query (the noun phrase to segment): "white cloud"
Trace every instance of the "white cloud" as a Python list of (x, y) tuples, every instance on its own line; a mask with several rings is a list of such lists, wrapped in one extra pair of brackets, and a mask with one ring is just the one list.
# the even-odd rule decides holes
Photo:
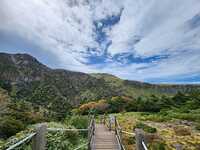
[(1, 16), (0, 20), (4, 20), (2, 21), (0, 26), (0, 30), (12, 32), (18, 34), (23, 37), (39, 45), (45, 50), (52, 53), (58, 57), (64, 62), (69, 62), (72, 64), (76, 65), (78, 64), (82, 66), (73, 56), (75, 50), (77, 54), (85, 51), (87, 47), (98, 47), (98, 44), (94, 41), (93, 37), (93, 33), (92, 16), (89, 6), (85, 5), (82, 5), (70, 7), (64, 0), (50, 0), (52, 1), (44, 0), (19, 0), (21, 1), (13, 0), (1, 0), (0, 11)]
[[(112, 41), (112, 45), (108, 50), (112, 55), (120, 53), (128, 52), (133, 53), (138, 56), (143, 58), (158, 55), (169, 55), (169, 58), (163, 60), (159, 60), (155, 63), (149, 63), (149, 67), (143, 69), (139, 72), (130, 66), (128, 68), (125, 72), (128, 72), (127, 78), (143, 80), (143, 79), (156, 78), (169, 78), (173, 76), (178, 76), (188, 74), (200, 73), (200, 67), (199, 69), (200, 59), (200, 26), (195, 28), (187, 28), (188, 21), (196, 15), (200, 13), (200, 1), (196, 0), (174, 0), (176, 1), (169, 0), (157, 1), (159, 0), (144, 1), (146, 0), (136, 1), (127, 0), (125, 4), (124, 11), (121, 18), (120, 22), (115, 26), (111, 29), (110, 37)], [(134, 41), (135, 36), (141, 37), (141, 41), (135, 44)]]
[(150, 63), (135, 63), (127, 65), (117, 65), (116, 63), (112, 63), (107, 66), (108, 67), (101, 70), (103, 72), (112, 73), (122, 78), (135, 80), (136, 79), (142, 81), (146, 81), (152, 79), (166, 79), (170, 80), (170, 79), (182, 76), (191, 76), (199, 74), (200, 72), (199, 70), (200, 62), (199, 60), (200, 56), (199, 50), (194, 50), (190, 53), (191, 52), (183, 52), (183, 54), (174, 56), (167, 59), (163, 59), (162, 61), (154, 61)]
[[(200, 12), (200, 0), (174, 0), (176, 1), (168, 0), (159, 1), (157, 0), (151, 0), (147, 2), (146, 0), (139, 0), (135, 1), (129, 0), (125, 1), (124, 11), (121, 17), (120, 23), (114, 26), (110, 34), (110, 37), (113, 43), (109, 50), (110, 54), (115, 54), (121, 52), (134, 52), (141, 56), (145, 55), (146, 56), (157, 54), (165, 49), (172, 48), (176, 45), (176, 47), (182, 43), (182, 39), (185, 33), (182, 27), (187, 20), (191, 19), (195, 15)], [(133, 40), (135, 36), (139, 36), (143, 38), (139, 43), (135, 45)]]
[(30, 41), (37, 44), (44, 50), (53, 54), (60, 59), (64, 66), (69, 67), (76, 70), (87, 71), (91, 67), (82, 65), (78, 60), (84, 61), (84, 56), (87, 55), (87, 48), (94, 48), (97, 50), (92, 52), (100, 55), (102, 50), (99, 44), (95, 40), (95, 34), (93, 22), (94, 20), (98, 20), (108, 16), (114, 15), (118, 12), (119, 8), (114, 1), (106, 2), (106, 0), (91, 1), (85, 0), (20, 0), (21, 1), (13, 0), (2, 0), (0, 3), (0, 31), (6, 32), (10, 32), (21, 36)]
[[(112, 0), (25, 0), (0, 0), (0, 31), (6, 33), (12, 33), (24, 38), (41, 47), (41, 50), (51, 53), (61, 61), (62, 66), (67, 69), (86, 72), (105, 72), (112, 73), (121, 77), (130, 79), (145, 80), (152, 78), (165, 78), (173, 76), (179, 76), (185, 74), (194, 74), (199, 73), (200, 57), (200, 27), (192, 28), (188, 25), (188, 21), (192, 19), (195, 15), (200, 14), (200, 0)], [(142, 58), (158, 55), (169, 55), (168, 58), (146, 63), (134, 63), (123, 66), (109, 57), (117, 54), (126, 53), (131, 53)], [(114, 15), (118, 15), (123, 7), (123, 11), (119, 22), (109, 28), (102, 28), (109, 40), (102, 43), (95, 42), (96, 35), (94, 22)], [(87, 65), (83, 63), (88, 61), (86, 57), (92, 55), (100, 56), (104, 53), (108, 41), (112, 41), (112, 43), (107, 51), (108, 59), (106, 64), (102, 65)], [(88, 48), (94, 48), (94, 51), (88, 52)], [(99, 26), (104, 26), (99, 21)], [(136, 43), (138, 38), (142, 39)]]

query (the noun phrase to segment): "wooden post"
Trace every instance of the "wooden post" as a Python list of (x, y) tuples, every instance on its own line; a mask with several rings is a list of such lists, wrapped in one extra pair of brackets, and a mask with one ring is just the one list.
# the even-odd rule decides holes
[(146, 145), (145, 135), (143, 130), (141, 129), (135, 129), (135, 133), (136, 145), (136, 150), (145, 150), (144, 146), (142, 144), (142, 140), (145, 144)]
[(47, 128), (46, 124), (39, 124), (37, 127), (36, 134), (33, 138), (32, 150), (45, 150), (46, 142), (45, 133), (46, 135)]
[(115, 128), (115, 133), (117, 136), (117, 127), (118, 129), (117, 124), (117, 120), (115, 115), (114, 118), (115, 126), (114, 124)]
[(120, 126), (119, 133), (120, 142), (121, 142), (120, 144), (121, 150), (125, 149), (124, 148), (122, 143), (123, 143), (122, 134), (122, 130)]
[(89, 126), (88, 131), (88, 141), (89, 139), (88, 144), (88, 150), (92, 149), (91, 148), (91, 140), (90, 142), (91, 130)]
[(92, 130), (94, 136), (95, 132), (95, 120), (93, 120), (93, 132)]
[(111, 131), (112, 126), (111, 121), (111, 117), (109, 117), (109, 131)]
[(95, 121), (94, 117), (93, 117), (88, 128), (88, 141), (89, 139), (88, 144), (88, 150), (91, 150), (92, 143), (93, 137), (95, 133)]
[(106, 117), (104, 113), (103, 118), (103, 123), (105, 126)]
[(91, 148), (91, 138), (92, 126), (92, 122), (90, 122), (90, 124), (88, 128), (88, 150), (92, 149)]

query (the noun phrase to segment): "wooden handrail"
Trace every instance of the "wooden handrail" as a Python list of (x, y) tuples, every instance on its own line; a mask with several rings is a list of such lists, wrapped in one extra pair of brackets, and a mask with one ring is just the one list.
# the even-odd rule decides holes
[(31, 134), (20, 141), (16, 143), (5, 150), (12, 150), (23, 144), (33, 138), (36, 134), (37, 133), (33, 133)]
[(117, 119), (115, 115), (115, 132), (117, 139), (119, 143), (120, 148), (121, 150), (125, 150), (122, 140), (122, 129), (119, 124)]
[(86, 144), (83, 144), (74, 149), (74, 150), (78, 150), (82, 148), (87, 146), (88, 144), (89, 143), (84, 143)]
[(92, 116), (88, 129), (88, 150), (90, 150), (92, 146), (92, 142), (95, 130), (95, 120), (94, 116)]
[[(144, 137), (144, 131), (141, 129), (136, 129), (133, 133), (122, 130), (122, 129), (115, 115), (114, 125), (114, 129), (116, 136), (117, 139), (121, 150), (125, 150), (125, 148), (123, 144), (122, 135), (122, 133), (129, 135), (134, 137), (135, 135), (136, 142), (136, 146), (137, 150), (148, 150), (146, 145), (146, 141)], [(110, 131), (111, 129), (112, 131), (111, 126), (111, 122), (109, 117), (109, 124), (107, 125)], [(104, 120), (106, 120), (105, 117)], [(104, 123), (107, 124), (107, 122)]]
[(129, 135), (134, 137), (135, 135), (135, 133), (133, 133), (122, 130), (122, 133)]
[(34, 141), (33, 142), (32, 146), (32, 150), (45, 150), (46, 141), (45, 138), (46, 128), (46, 124), (38, 124), (36, 128), (36, 133), (33, 133), (26, 137), (20, 141), (16, 143), (5, 150), (12, 150), (20, 146), (30, 140)]
[(146, 145), (143, 140), (142, 143), (144, 150), (148, 150)]
[(88, 129), (78, 129), (74, 128), (76, 129), (66, 128), (47, 128), (48, 131), (88, 131)]
[(105, 124), (110, 131), (111, 129), (111, 127), (109, 119), (107, 123), (106, 115), (104, 114), (100, 119), (102, 120), (99, 122), (103, 122), (104, 126)]
[(93, 139), (95, 128), (95, 119), (93, 115), (90, 121), (90, 123), (87, 129), (75, 129), (57, 128), (47, 128), (46, 124), (38, 124), (36, 128), (36, 132), (31, 134), (20, 141), (16, 143), (5, 150), (12, 150), (20, 146), (30, 140), (34, 141), (32, 143), (32, 150), (45, 150), (46, 142), (45, 135), (47, 131), (84, 131), (82, 132), (87, 131), (88, 133), (88, 143), (82, 145), (77, 148), (78, 149), (82, 147), (83, 146), (88, 145), (88, 149), (91, 149), (91, 142)]
[[(86, 143), (78, 147), (77, 150), (81, 147), (85, 145), (88, 145), (88, 149), (91, 150), (92, 146), (92, 141), (94, 136), (95, 130), (95, 120), (94, 116), (92, 116), (88, 127), (87, 129), (74, 129), (56, 128), (47, 128), (46, 124), (41, 124), (37, 125), (36, 132), (37, 133), (33, 133), (28, 136), (15, 144), (11, 146), (7, 149), (5, 150), (12, 150), (17, 147), (28, 141), (32, 139), (33, 141), (32, 150), (45, 150), (46, 143), (45, 134), (48, 131), (87, 131), (88, 133), (88, 143)], [(141, 129), (137, 129), (132, 133), (125, 131), (123, 131), (115, 115), (114, 120), (114, 129), (117, 140), (119, 144), (120, 150), (125, 150), (125, 148), (123, 144), (122, 135), (122, 133), (129, 134), (127, 135), (135, 136), (136, 142), (136, 149), (139, 150), (147, 150), (145, 135), (143, 130)], [(109, 124), (108, 124), (104, 114), (103, 122), (105, 125), (106, 123), (110, 131), (112, 128), (111, 120), (109, 118)]]

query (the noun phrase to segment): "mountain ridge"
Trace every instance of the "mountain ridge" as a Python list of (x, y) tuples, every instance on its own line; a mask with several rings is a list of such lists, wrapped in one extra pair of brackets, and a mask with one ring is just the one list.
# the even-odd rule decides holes
[(22, 99), (34, 103), (38, 104), (52, 110), (57, 111), (62, 111), (89, 101), (95, 101), (100, 99), (109, 98), (115, 96), (124, 96), (135, 97), (149, 95), (153, 94), (157, 95), (170, 94), (174, 94), (178, 91), (182, 91), (186, 92), (195, 89), (200, 88), (200, 85), (178, 85), (152, 84), (144, 82), (136, 81), (124, 80), (112, 75), (104, 73), (93, 74), (89, 74), (80, 72), (76, 72), (63, 69), (53, 69), (41, 63), (35, 58), (30, 55), (26, 54), (14, 54), (0, 53), (0, 86), (8, 91), (11, 96), (15, 99)]
[(190, 83), (180, 83), (182, 84), (176, 83), (152, 83), (144, 81), (135, 80), (123, 79), (115, 75), (107, 73), (86, 73), (77, 71), (69, 70), (61, 68), (52, 68), (46, 65), (45, 65), (39, 61), (34, 57), (27, 53), (18, 53), (12, 54), (10, 53), (0, 52), (0, 56), (3, 55), (10, 55), (11, 58), (13, 62), (16, 62), (14, 63), (18, 64), (16, 61), (15, 56), (20, 57), (20, 56), (24, 56), (24, 58), (31, 60), (31, 58), (34, 63), (34, 61), (38, 63), (44, 67), (46, 67), (46, 69), (50, 69), (56, 71), (65, 71), (75, 73), (85, 74), (90, 75), (92, 76), (101, 78), (103, 76), (111, 76), (115, 78), (121, 79), (121, 80), (133, 82), (138, 83), (140, 83), (152, 85), (156, 85), (171, 86), (176, 85), (174, 86), (181, 85), (179, 86), (183, 85), (198, 86), (200, 86), (200, 82), (199, 84), (197, 83), (198, 84)]

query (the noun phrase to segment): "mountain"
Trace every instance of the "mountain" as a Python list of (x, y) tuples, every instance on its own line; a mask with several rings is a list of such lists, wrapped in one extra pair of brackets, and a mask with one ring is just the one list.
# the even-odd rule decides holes
[(74, 106), (78, 105), (85, 102), (98, 100), (103, 98), (107, 98), (115, 96), (120, 96), (139, 97), (137, 96), (156, 94), (156, 95), (167, 94), (173, 94), (180, 90), (186, 92), (195, 89), (200, 88), (200, 85), (158, 85), (146, 83), (135, 81), (123, 80), (115, 76), (108, 74), (89, 74), (78, 72), (69, 71), (60, 69), (52, 69), (46, 66), (41, 63), (35, 58), (27, 54), (14, 54), (0, 53), (0, 87), (7, 90), (12, 99), (19, 100), (24, 100), (38, 105), (43, 106), (48, 109), (56, 112), (65, 113), (69, 109)]

